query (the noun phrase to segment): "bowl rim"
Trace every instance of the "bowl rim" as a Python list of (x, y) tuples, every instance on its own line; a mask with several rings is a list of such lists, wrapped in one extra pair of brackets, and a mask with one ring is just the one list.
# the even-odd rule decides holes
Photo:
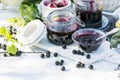
[(70, 0), (66, 0), (68, 3), (66, 6), (58, 8), (53, 8), (46, 6), (45, 7), (44, 0), (42, 0), (41, 3), (42, 7), (46, 8), (47, 9), (53, 9), (54, 10), (59, 9), (57, 10), (61, 9), (66, 8), (70, 6), (71, 6), (72, 2)]
[[(74, 35), (79, 32), (88, 30), (91, 31), (95, 31), (100, 34), (104, 35), (105, 33), (101, 30), (96, 29), (92, 28), (83, 28), (85, 29), (80, 29), (76, 31), (72, 34), (72, 39), (75, 43), (80, 44), (81, 44), (81, 43), (74, 39)], [(106, 41), (106, 37), (105, 36), (102, 40), (102, 41), (97, 42), (96, 46), (98, 44), (100, 44), (105, 41)]]

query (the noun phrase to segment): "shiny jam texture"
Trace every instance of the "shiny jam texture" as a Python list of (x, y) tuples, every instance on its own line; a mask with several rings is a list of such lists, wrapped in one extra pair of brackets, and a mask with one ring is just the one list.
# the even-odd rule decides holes
[[(72, 35), (74, 31), (75, 31), (79, 28), (78, 27), (76, 23), (70, 24), (69, 25), (69, 20), (71, 20), (67, 17), (68, 18), (64, 17), (58, 17), (60, 18), (56, 18), (55, 21), (59, 23), (56, 25), (47, 25), (47, 37), (50, 42), (57, 45), (61, 45), (65, 44), (68, 45), (72, 43), (73, 42), (71, 38)], [(62, 25), (63, 24), (65, 25)]]
[(97, 50), (99, 47), (102, 40), (103, 39), (101, 39), (97, 41), (95, 40), (101, 35), (97, 34), (92, 34), (86, 33), (88, 34), (84, 34), (76, 36), (75, 40), (81, 44), (79, 44), (80, 48), (81, 48), (86, 52), (90, 53)]

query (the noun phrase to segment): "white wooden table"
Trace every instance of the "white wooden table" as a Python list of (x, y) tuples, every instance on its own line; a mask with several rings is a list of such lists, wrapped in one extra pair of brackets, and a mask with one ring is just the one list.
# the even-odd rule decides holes
[[(117, 77), (120, 76), (120, 72), (119, 70), (115, 71), (113, 70), (116, 69), (118, 64), (120, 63), (120, 55), (119, 53), (109, 49), (109, 47), (110, 43), (106, 41), (100, 48), (96, 53), (91, 54), (92, 56), (92, 58), (88, 60), (82, 57), (76, 56), (73, 55), (75, 60), (71, 60), (67, 58), (61, 57), (60, 56), (56, 58), (52, 56), (51, 58), (47, 58), (43, 59), (40, 58), (40, 53), (24, 53), (19, 57), (3, 57), (3, 55), (1, 52), (0, 57), (0, 80), (120, 80), (120, 78)], [(49, 43), (46, 37), (45, 35), (42, 40), (39, 45), (38, 43), (37, 46), (47, 49), (51, 49), (51, 48), (57, 51), (60, 51), (60, 53), (65, 53), (67, 52), (68, 57), (72, 57), (72, 52), (71, 52), (74, 47), (72, 47), (77, 45), (73, 44), (69, 46), (68, 46), (66, 50), (63, 50), (61, 47), (53, 45), (54, 44)], [(19, 13), (10, 12), (8, 11), (3, 11), (5, 12), (0, 12), (0, 24), (6, 23), (8, 18), (17, 16)], [(66, 71), (61, 71), (61, 66), (56, 66), (55, 63), (56, 60), (61, 60), (62, 58), (65, 62), (64, 66), (66, 67)], [(86, 63), (86, 67), (84, 69), (80, 69), (76, 68), (76, 64), (78, 59), (82, 60)], [(88, 69), (88, 65), (93, 62), (96, 62), (93, 64), (95, 68), (94, 70), (90, 70)]]

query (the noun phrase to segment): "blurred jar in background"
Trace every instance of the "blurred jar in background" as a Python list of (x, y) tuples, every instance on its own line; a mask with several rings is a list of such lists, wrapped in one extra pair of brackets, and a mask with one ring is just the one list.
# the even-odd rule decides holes
[(80, 19), (84, 22), (85, 22), (86, 29), (87, 28), (96, 28), (96, 29), (101, 27), (102, 25), (102, 9), (103, 9), (101, 0), (75, 0), (76, 10), (77, 17), (78, 15)]

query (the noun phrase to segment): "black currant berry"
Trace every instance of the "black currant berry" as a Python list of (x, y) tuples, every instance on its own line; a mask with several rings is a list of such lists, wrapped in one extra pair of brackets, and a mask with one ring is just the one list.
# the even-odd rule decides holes
[(83, 52), (81, 52), (81, 55), (84, 56), (86, 54)]
[(67, 45), (65, 44), (63, 44), (62, 47), (64, 49), (66, 49)]
[(51, 54), (50, 51), (47, 51), (46, 53), (46, 57), (49, 58), (50, 58)]
[(45, 55), (43, 54), (40, 55), (41, 58), (45, 58)]
[(91, 57), (90, 53), (89, 55), (88, 53), (86, 56), (87, 59), (90, 59)]
[(63, 71), (65, 71), (65, 66), (62, 66), (61, 69)]
[(78, 68), (84, 68), (85, 66), (85, 64), (81, 62), (78, 62), (76, 66)]
[(54, 57), (58, 57), (58, 53), (54, 53)]
[(22, 52), (23, 51), (17, 51), (16, 56), (21, 56)]
[(81, 55), (81, 51), (79, 49), (77, 53), (79, 55)]
[(93, 70), (92, 69), (95, 67), (93, 65), (89, 65), (89, 69)]
[(73, 54), (77, 54), (77, 50), (73, 50), (72, 52)]
[(57, 65), (60, 65), (60, 63), (61, 62), (57, 61), (56, 60), (55, 65), (59, 66)]
[(5, 53), (2, 55), (5, 57), (9, 56)]
[(6, 45), (4, 43), (2, 46), (3, 51), (4, 50), (6, 50)]
[(63, 65), (64, 64), (64, 60), (61, 60), (60, 63), (60, 65)]

